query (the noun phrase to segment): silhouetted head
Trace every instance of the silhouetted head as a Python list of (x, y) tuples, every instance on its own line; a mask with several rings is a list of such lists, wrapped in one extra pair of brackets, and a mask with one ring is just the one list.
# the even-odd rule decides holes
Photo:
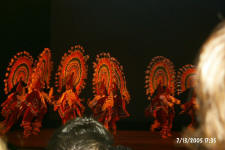
[(113, 143), (113, 138), (109, 131), (104, 128), (104, 126), (97, 121), (91, 118), (79, 118), (79, 117), (74, 120), (68, 121), (64, 126), (60, 128), (55, 132), (48, 145), (47, 149), (50, 150), (109, 150)]

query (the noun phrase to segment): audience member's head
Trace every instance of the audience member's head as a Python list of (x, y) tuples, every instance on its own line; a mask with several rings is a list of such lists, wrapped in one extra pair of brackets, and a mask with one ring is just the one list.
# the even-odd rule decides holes
[(53, 136), (49, 142), (47, 149), (50, 150), (106, 150), (111, 149), (111, 148), (113, 144), (113, 138), (111, 134), (105, 129), (103, 125), (91, 118), (77, 118), (74, 120), (72, 120), (67, 123), (56, 131)]
[(197, 97), (199, 105), (198, 118), (200, 124), (199, 129), (196, 130), (196, 136), (203, 138), (216, 138), (216, 144), (208, 144), (205, 140), (201, 146), (202, 148), (217, 149), (225, 149), (225, 143), (223, 144), (225, 137), (225, 29), (224, 22), (217, 27), (203, 46), (199, 58), (197, 72), (197, 78), (196, 87)]
[(0, 139), (0, 150), (7, 150), (7, 146), (5, 142), (1, 137)]

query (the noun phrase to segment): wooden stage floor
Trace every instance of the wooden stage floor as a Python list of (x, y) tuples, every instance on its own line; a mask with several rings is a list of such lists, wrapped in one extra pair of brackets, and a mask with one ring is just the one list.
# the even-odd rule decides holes
[[(128, 146), (134, 150), (156, 150), (154, 149), (161, 150), (184, 150), (186, 149), (183, 145), (176, 144), (176, 138), (179, 137), (178, 134), (174, 133), (175, 134), (171, 137), (167, 139), (161, 139), (158, 132), (157, 133), (153, 133), (149, 131), (118, 131), (118, 133), (115, 137), (115, 142), (116, 146), (118, 144)], [(22, 131), (13, 131), (8, 133), (7, 136), (8, 143), (9, 143), (13, 145), (18, 149), (22, 150), (39, 149), (41, 150), (45, 148), (51, 136), (54, 131), (54, 129), (42, 129), (40, 135), (32, 136), (26, 139), (24, 139), (22, 135)]]

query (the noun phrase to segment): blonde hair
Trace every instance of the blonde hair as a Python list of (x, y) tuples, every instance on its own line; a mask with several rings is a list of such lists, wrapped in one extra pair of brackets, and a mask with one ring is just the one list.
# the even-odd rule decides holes
[(0, 136), (0, 150), (7, 150), (7, 147), (5, 142)]
[(202, 47), (197, 67), (197, 77), (196, 75), (197, 80), (196, 84), (197, 100), (199, 104), (199, 109), (197, 114), (199, 121), (199, 127), (192, 136), (196, 136), (204, 138), (216, 138), (216, 143), (207, 144), (203, 141), (202, 145), (200, 147), (204, 148), (213, 149), (225, 149), (225, 143), (223, 144), (225, 140), (225, 26), (224, 22), (218, 26), (211, 35)]

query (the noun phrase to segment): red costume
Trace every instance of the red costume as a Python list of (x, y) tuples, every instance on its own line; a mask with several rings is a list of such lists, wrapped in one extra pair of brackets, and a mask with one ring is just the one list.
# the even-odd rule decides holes
[(153, 118), (154, 116), (155, 121), (151, 128), (152, 131), (154, 131), (156, 127), (157, 128), (161, 127), (161, 134), (162, 138), (166, 138), (167, 136), (171, 136), (171, 132), (173, 120), (175, 116), (174, 104), (180, 104), (180, 101), (176, 99), (172, 96), (170, 91), (167, 87), (159, 85), (157, 89), (156, 90), (156, 94), (152, 97), (151, 101), (151, 105), (146, 109), (147, 112), (145, 113), (150, 113), (151, 111)]
[(1, 105), (2, 109), (1, 113), (5, 120), (1, 123), (1, 134), (3, 134), (10, 130), (10, 129), (13, 125), (19, 118), (24, 112), (23, 102), (24, 102), (26, 95), (26, 85), (30, 83), (31, 79), (32, 67), (33, 63), (33, 59), (28, 52), (24, 51), (25, 52), (20, 52), (12, 58), (8, 68), (7, 67), (6, 79), (4, 80), (5, 84), (5, 94), (9, 96), (7, 98)]
[[(177, 77), (177, 95), (181, 94), (181, 93), (186, 91), (187, 89), (194, 88), (194, 84), (195, 80), (196, 70), (195, 66), (188, 64), (186, 65), (185, 65), (179, 69)], [(193, 90), (191, 94), (191, 96), (190, 100), (185, 103), (181, 105), (182, 110), (183, 109), (181, 113), (186, 112), (190, 115), (191, 119), (191, 123), (190, 123), (189, 127), (192, 127), (196, 122), (195, 117), (196, 119), (195, 113), (198, 106), (196, 102), (196, 94), (194, 90)]]
[(112, 129), (113, 133), (116, 134), (116, 123), (120, 118), (129, 116), (129, 114), (126, 109), (126, 103), (129, 103), (130, 97), (126, 87), (126, 83), (125, 78), (123, 74), (122, 68), (119, 64), (117, 60), (114, 58), (110, 57), (110, 55), (105, 53), (101, 53), (101, 54), (97, 56), (97, 63), (94, 63), (94, 66), (95, 70), (93, 82), (95, 95), (93, 99), (88, 103), (89, 107), (93, 110), (94, 116), (95, 117), (100, 121), (98, 122), (102, 122), (107, 129)]
[(65, 90), (61, 95), (59, 99), (55, 102), (54, 103), (54, 111), (58, 110), (58, 112), (62, 120), (63, 124), (64, 124), (69, 120), (71, 120), (77, 117), (77, 116), (81, 117), (83, 113), (85, 108), (82, 104), (81, 101), (82, 101), (79, 97), (80, 91), (84, 88), (85, 84), (84, 80), (86, 79), (87, 75), (87, 69), (86, 62), (88, 58), (88, 56), (84, 56), (84, 50), (82, 46), (76, 45), (77, 46), (70, 48), (72, 49), (67, 52), (69, 53), (65, 53), (62, 59), (61, 64), (59, 67), (58, 72), (56, 75), (56, 87), (58, 88), (58, 92), (61, 93), (63, 88), (65, 88)]
[(24, 103), (25, 106), (25, 110), (23, 118), (21, 125), (24, 129), (24, 136), (27, 137), (31, 135), (32, 134), (38, 134), (39, 131), (40, 133), (40, 129), (42, 122), (42, 120), (47, 111), (47, 106), (46, 101), (50, 102), (50, 100), (52, 93), (52, 88), (49, 94), (49, 95), (43, 91), (45, 90), (43, 89), (49, 89), (50, 76), (52, 67), (51, 57), (51, 53), (49, 49), (44, 49), (44, 50), (40, 55), (37, 63), (32, 74), (32, 80), (30, 84), (28, 86), (28, 93), (26, 96)]
[(162, 138), (166, 138), (167, 136), (171, 136), (171, 132), (173, 120), (175, 115), (174, 107), (174, 104), (178, 104), (181, 102), (173, 97), (174, 93), (174, 83), (175, 73), (174, 69), (173, 64), (170, 60), (162, 56), (156, 56), (158, 57), (154, 57), (150, 63), (146, 72), (146, 93), (151, 103), (150, 104), (146, 109), (146, 115), (151, 116), (155, 119), (155, 121), (151, 128), (152, 132), (156, 128), (161, 128), (161, 131), (160, 131)]

